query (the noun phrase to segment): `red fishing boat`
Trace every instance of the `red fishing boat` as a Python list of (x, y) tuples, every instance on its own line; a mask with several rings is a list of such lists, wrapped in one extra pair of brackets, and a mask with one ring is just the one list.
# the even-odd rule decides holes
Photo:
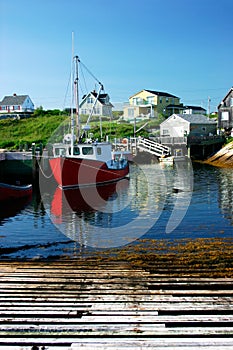
[[(75, 101), (75, 108), (71, 107), (71, 124), (70, 122), (71, 133), (64, 136), (62, 143), (53, 144), (52, 151), (52, 155), (49, 160), (50, 166), (55, 179), (61, 188), (69, 188), (81, 186), (110, 183), (117, 181), (127, 176), (129, 172), (129, 167), (128, 160), (124, 158), (124, 155), (113, 155), (111, 142), (98, 142), (89, 137), (89, 132), (90, 128), (89, 121), (90, 121), (97, 101), (103, 89), (103, 85), (96, 79), (100, 86), (99, 91), (95, 93), (96, 99), (93, 104), (91, 112), (86, 123), (82, 129), (80, 128), (78, 86), (79, 79), (78, 74), (78, 66), (81, 62), (77, 55), (73, 59), (73, 65), (72, 72), (74, 72), (74, 78), (71, 79), (73, 88), (72, 91), (72, 95), (74, 94), (72, 101)], [(74, 119), (73, 110), (76, 110), (76, 117)], [(77, 136), (74, 131), (74, 130), (77, 130)]]
[(0, 183), (0, 201), (7, 201), (21, 198), (30, 197), (32, 194), (32, 186), (31, 184), (25, 185), (15, 185), (4, 183)]
[(129, 167), (128, 160), (121, 157), (112, 158), (112, 147), (110, 143), (105, 143), (83, 144), (78, 144), (73, 146), (64, 144), (54, 144), (53, 147), (54, 157), (50, 159), (50, 165), (55, 179), (59, 185), (63, 188), (75, 187), (79, 186), (108, 183), (117, 181), (127, 176), (129, 172)]

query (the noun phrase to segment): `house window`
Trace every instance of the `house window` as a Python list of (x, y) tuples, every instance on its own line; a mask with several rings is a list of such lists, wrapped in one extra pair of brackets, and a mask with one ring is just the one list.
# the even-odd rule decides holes
[(135, 98), (133, 98), (133, 105), (138, 105), (143, 103), (143, 99), (139, 97)]
[(228, 121), (229, 119), (229, 112), (227, 111), (223, 111), (221, 114), (221, 120), (224, 121)]
[(230, 107), (233, 107), (233, 98), (231, 96), (230, 101)]
[(148, 98), (147, 96), (147, 100), (148, 104), (153, 104), (154, 100), (154, 97), (153, 96), (149, 96)]
[(166, 103), (170, 102), (169, 101), (169, 98), (167, 96), (166, 98)]
[(88, 105), (89, 104), (93, 104), (94, 101), (92, 97), (88, 97), (87, 100)]
[(134, 117), (134, 108), (128, 108), (128, 117)]
[(160, 97), (159, 102), (162, 103), (162, 97)]
[(162, 131), (162, 135), (165, 136), (169, 136), (169, 130), (167, 129), (163, 129)]

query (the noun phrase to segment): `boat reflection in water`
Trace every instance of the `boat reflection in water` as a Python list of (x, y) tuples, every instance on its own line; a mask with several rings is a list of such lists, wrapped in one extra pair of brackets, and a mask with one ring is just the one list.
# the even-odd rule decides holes
[(43, 189), (41, 185), (42, 198), (46, 211), (50, 216), (53, 223), (65, 236), (74, 241), (84, 248), (88, 247), (92, 249), (105, 249), (124, 246), (133, 242), (147, 233), (154, 225), (163, 211), (167, 189), (165, 177), (161, 169), (155, 172), (153, 167), (132, 165), (130, 179), (123, 179), (110, 184), (95, 186), (81, 187), (74, 189), (65, 189), (57, 188), (50, 194), (47, 192), (51, 190), (47, 186)]
[(32, 198), (32, 194), (31, 193), (26, 196), (19, 198), (7, 201), (0, 201), (0, 224), (9, 218), (14, 217), (18, 214), (31, 202)]
[(121, 190), (127, 187), (128, 183), (126, 179), (116, 183), (100, 186), (93, 186), (80, 188), (76, 188), (68, 189), (64, 190), (59, 187), (56, 188), (51, 204), (51, 214), (54, 215), (56, 222), (62, 222), (62, 218), (72, 211), (73, 212), (82, 217), (83, 214), (88, 213), (94, 213), (99, 210), (104, 210), (104, 208), (107, 204), (109, 199), (117, 195), (117, 191), (116, 186)]
[[(128, 198), (129, 179), (123, 179), (117, 182), (100, 186), (95, 186), (67, 189), (63, 189), (57, 187), (51, 199), (49, 211), (50, 217), (52, 221), (60, 231), (72, 240), (77, 242), (82, 246), (89, 246), (99, 248), (117, 246), (122, 244), (122, 237), (116, 236), (112, 236), (115, 227), (119, 225), (119, 216), (121, 211), (127, 208), (129, 203)], [(47, 197), (47, 208), (49, 202)]]

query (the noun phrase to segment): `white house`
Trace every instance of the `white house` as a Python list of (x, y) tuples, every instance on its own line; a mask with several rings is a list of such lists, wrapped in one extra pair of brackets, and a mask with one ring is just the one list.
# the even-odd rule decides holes
[(190, 106), (188, 105), (187, 107), (187, 105), (183, 107), (183, 112), (181, 113), (186, 114), (206, 114), (206, 109), (203, 108), (199, 106)]
[(180, 138), (186, 136), (205, 136), (216, 135), (217, 131), (217, 122), (209, 120), (206, 116), (199, 114), (173, 114), (168, 118), (160, 124), (160, 137), (178, 137)]
[(98, 94), (94, 91), (91, 92), (84, 96), (80, 104), (80, 114), (87, 115), (91, 114), (92, 112), (93, 107), (94, 105), (93, 116), (112, 116), (112, 110), (113, 106), (110, 101), (109, 95), (105, 93), (99, 94), (99, 97)]
[(34, 112), (34, 105), (32, 101), (28, 95), (20, 95), (14, 94), (11, 96), (5, 96), (1, 102), (0, 100), (0, 112), (1, 114), (12, 113), (17, 113)]

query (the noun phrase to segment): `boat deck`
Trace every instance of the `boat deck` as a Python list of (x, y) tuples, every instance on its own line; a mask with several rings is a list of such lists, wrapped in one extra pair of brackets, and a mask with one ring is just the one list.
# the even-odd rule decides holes
[(214, 278), (181, 275), (174, 265), (174, 271), (159, 268), (157, 272), (138, 267), (134, 267), (125, 262), (98, 262), (94, 260), (64, 260), (47, 262), (0, 262), (0, 348), (5, 350), (14, 349), (26, 350), (37, 349), (61, 349), (65, 350), (92, 349), (131, 349), (188, 350), (200, 349), (211, 350), (232, 350), (233, 334), (233, 278), (220, 277)]

